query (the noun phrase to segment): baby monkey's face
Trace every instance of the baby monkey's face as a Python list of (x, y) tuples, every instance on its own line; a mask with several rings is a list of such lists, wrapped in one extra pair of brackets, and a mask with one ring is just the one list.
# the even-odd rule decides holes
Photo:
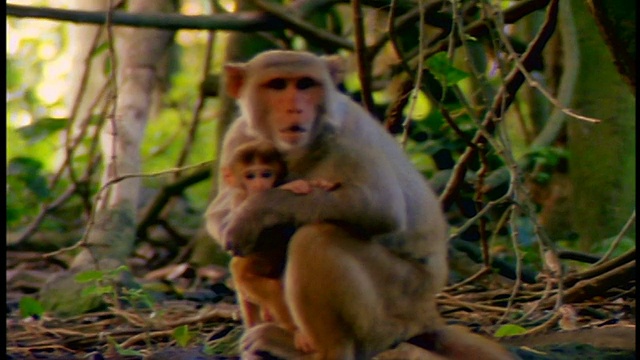
[(244, 169), (241, 174), (241, 182), (248, 194), (258, 193), (274, 187), (276, 179), (276, 169), (272, 166), (261, 164), (252, 164)]

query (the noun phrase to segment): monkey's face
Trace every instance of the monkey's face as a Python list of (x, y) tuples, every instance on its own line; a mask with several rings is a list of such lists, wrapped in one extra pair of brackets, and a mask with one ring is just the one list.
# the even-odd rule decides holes
[(324, 100), (324, 88), (319, 81), (310, 76), (302, 75), (298, 76), (278, 76), (264, 79), (259, 85), (261, 94), (260, 99), (263, 103), (263, 108), (267, 110), (266, 117), (268, 129), (272, 139), (280, 150), (288, 150), (305, 146), (312, 140), (316, 120), (319, 116)]
[(305, 147), (313, 141), (321, 118), (331, 109), (330, 102), (332, 93), (335, 89), (334, 80), (338, 79), (341, 67), (337, 61), (318, 57), (310, 53), (291, 51), (279, 51), (276, 50), (260, 54), (247, 63), (225, 64), (226, 91), (238, 100), (243, 116), (247, 117), (250, 128), (255, 134), (273, 141), (279, 151), (285, 152)]
[(240, 182), (248, 194), (254, 194), (274, 187), (277, 176), (276, 169), (272, 166), (256, 163), (255, 163), (248, 166), (238, 174), (241, 177)]

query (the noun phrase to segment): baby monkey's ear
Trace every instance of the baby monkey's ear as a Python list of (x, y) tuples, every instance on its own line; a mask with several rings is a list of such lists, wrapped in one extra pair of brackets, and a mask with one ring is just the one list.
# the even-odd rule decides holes
[(230, 186), (235, 187), (239, 187), (240, 185), (236, 180), (230, 167), (226, 166), (220, 169), (224, 183)]

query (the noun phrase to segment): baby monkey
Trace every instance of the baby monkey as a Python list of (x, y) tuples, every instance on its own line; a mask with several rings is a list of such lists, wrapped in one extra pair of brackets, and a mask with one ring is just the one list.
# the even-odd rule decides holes
[[(269, 243), (269, 247), (243, 257), (233, 256), (229, 265), (244, 323), (249, 328), (261, 322), (274, 322), (295, 333), (296, 348), (309, 353), (314, 350), (310, 340), (297, 330), (284, 299), (283, 286), (281, 278), (285, 262), (287, 243), (278, 239), (284, 238), (279, 236)], [(236, 149), (228, 164), (221, 168), (223, 180), (235, 189), (231, 209), (236, 209), (250, 196), (275, 187), (302, 195), (308, 194), (315, 188), (331, 191), (339, 187), (340, 183), (333, 183), (323, 180), (306, 180), (300, 179), (286, 182), (287, 170), (286, 163), (280, 153), (271, 142), (264, 140), (256, 140), (244, 144)]]

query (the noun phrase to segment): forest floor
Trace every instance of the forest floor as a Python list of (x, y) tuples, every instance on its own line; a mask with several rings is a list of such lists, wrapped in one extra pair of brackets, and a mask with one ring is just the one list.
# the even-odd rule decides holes
[[(65, 259), (53, 257), (45, 259), (40, 252), (7, 251), (6, 274), (7, 286), (6, 359), (188, 359), (237, 359), (239, 338), (242, 330), (234, 294), (224, 282), (228, 275), (225, 268), (212, 266), (197, 269), (185, 264), (168, 265), (135, 278), (143, 290), (122, 293), (121, 302), (107, 301), (103, 306), (89, 313), (62, 318), (46, 312), (39, 316), (21, 316), (20, 301), (25, 296), (36, 297), (40, 288), (52, 273), (64, 271)], [(634, 260), (614, 263), (596, 272), (597, 267), (581, 274), (570, 274), (565, 277), (564, 302), (560, 307), (557, 301), (557, 281), (541, 278), (539, 283), (521, 284), (514, 294), (514, 281), (490, 273), (464, 284), (451, 287), (438, 296), (439, 307), (447, 322), (464, 325), (474, 332), (491, 337), (498, 331), (512, 332), (516, 329), (527, 330), (524, 335), (497, 339), (522, 359), (635, 359), (635, 251)], [(406, 347), (406, 352), (385, 359), (426, 359), (423, 351)], [(146, 306), (130, 306), (143, 298)], [(628, 267), (619, 270), (632, 261), (632, 274)], [(610, 278), (612, 272), (618, 277)]]

